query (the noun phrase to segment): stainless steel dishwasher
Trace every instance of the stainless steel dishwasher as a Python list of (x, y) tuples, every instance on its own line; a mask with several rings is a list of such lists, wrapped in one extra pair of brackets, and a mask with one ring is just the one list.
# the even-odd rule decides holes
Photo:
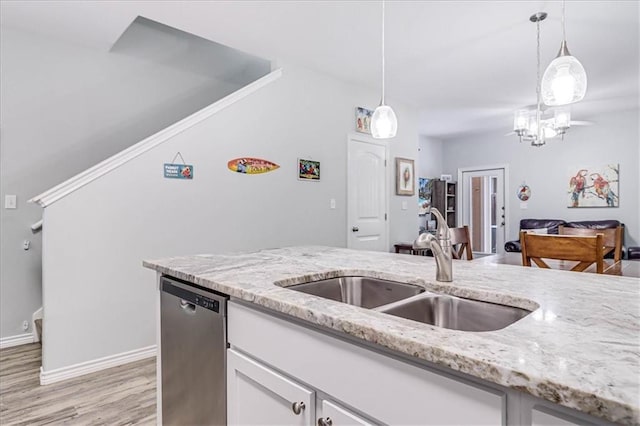
[(161, 277), (161, 340), (162, 420), (164, 425), (226, 425), (226, 296), (202, 289), (168, 277)]

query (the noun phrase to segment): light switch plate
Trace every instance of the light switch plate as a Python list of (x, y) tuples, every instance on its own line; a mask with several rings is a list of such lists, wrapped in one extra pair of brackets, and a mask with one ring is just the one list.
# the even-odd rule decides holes
[(335, 209), (336, 207), (336, 200), (334, 199), (330, 199), (330, 209)]
[(17, 196), (15, 195), (6, 195), (5, 198), (5, 209), (16, 209), (17, 207)]
[(407, 207), (407, 203), (408, 202), (404, 201), (402, 203), (402, 210), (407, 210), (408, 206)]

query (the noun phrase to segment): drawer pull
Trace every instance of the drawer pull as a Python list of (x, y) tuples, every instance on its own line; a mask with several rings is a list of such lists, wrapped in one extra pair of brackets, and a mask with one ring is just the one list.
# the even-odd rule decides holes
[(317, 426), (332, 426), (332, 421), (330, 417), (325, 417), (327, 418), (318, 418)]
[(306, 406), (304, 402), (294, 402), (292, 405), (292, 410), (294, 414), (299, 415), (303, 412), (302, 411), (306, 408)]

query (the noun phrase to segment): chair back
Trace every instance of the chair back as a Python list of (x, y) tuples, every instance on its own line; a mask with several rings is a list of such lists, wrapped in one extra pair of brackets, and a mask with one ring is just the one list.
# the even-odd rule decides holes
[(598, 234), (603, 234), (604, 256), (613, 251), (614, 255), (614, 262), (620, 261), (622, 257), (622, 250), (623, 228), (620, 224), (614, 228), (593, 229), (587, 228), (577, 228), (561, 225), (557, 229), (560, 235), (590, 236), (594, 236)]
[(521, 231), (520, 236), (522, 251), (522, 261), (524, 266), (531, 266), (532, 260), (539, 268), (551, 268), (543, 259), (553, 259), (579, 262), (570, 271), (575, 271), (582, 272), (592, 264), (596, 263), (596, 273), (604, 273), (604, 262), (603, 258), (604, 250), (604, 238), (602, 233), (591, 236), (557, 235), (534, 234)]
[(467, 260), (473, 260), (473, 256), (471, 248), (471, 240), (468, 226), (464, 225), (466, 226), (455, 228), (450, 228), (450, 236), (452, 248), (452, 255), (454, 259), (461, 259), (465, 251)]

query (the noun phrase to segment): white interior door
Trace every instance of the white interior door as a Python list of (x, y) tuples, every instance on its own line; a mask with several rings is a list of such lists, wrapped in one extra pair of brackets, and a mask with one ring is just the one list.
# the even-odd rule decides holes
[(368, 140), (364, 138), (351, 137), (348, 144), (347, 219), (348, 247), (353, 249), (383, 251), (388, 251), (387, 236), (387, 195), (386, 184), (387, 180), (386, 165), (386, 146)]
[(496, 168), (494, 169), (469, 169), (459, 170), (459, 181), (461, 188), (461, 225), (468, 225), (470, 230), (473, 252), (478, 253), (502, 253), (504, 249), (506, 224), (505, 193), (505, 168)]

